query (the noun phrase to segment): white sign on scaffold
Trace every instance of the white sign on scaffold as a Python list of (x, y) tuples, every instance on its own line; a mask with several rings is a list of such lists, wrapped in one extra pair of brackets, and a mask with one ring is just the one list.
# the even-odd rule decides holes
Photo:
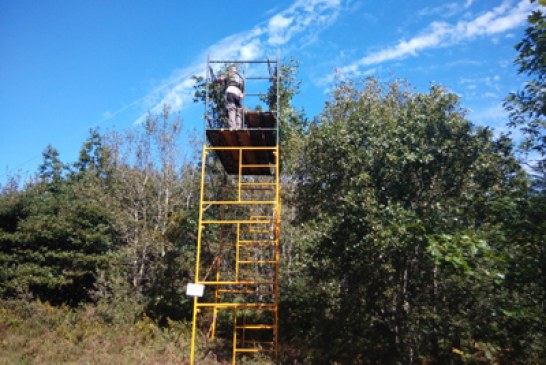
[(186, 295), (192, 297), (202, 297), (204, 293), (204, 285), (200, 284), (192, 283), (188, 283), (187, 286)]

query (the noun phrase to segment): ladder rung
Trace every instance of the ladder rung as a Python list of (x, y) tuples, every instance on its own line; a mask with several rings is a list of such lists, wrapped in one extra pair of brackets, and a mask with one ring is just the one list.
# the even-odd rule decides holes
[(254, 186), (252, 185), (259, 186), (276, 186), (277, 184), (278, 183), (264, 182), (242, 182), (239, 184), (246, 186)]
[(239, 240), (239, 243), (243, 243), (247, 244), (254, 243), (276, 243), (277, 241), (278, 240), (271, 239), (269, 240)]
[(277, 247), (278, 243), (278, 241), (272, 241), (270, 242), (240, 242), (240, 246), (244, 248), (250, 248), (248, 249), (257, 248), (273, 248)]
[(243, 264), (276, 264), (279, 262), (275, 260), (240, 260), (242, 261), (238, 261), (238, 263)]
[(273, 325), (258, 324), (254, 324), (252, 325), (239, 325), (235, 327), (238, 329), (245, 329), (258, 330), (262, 330), (275, 329), (275, 326)]
[(219, 289), (218, 292), (221, 293), (226, 293), (245, 294), (249, 294), (268, 295), (275, 294), (275, 292), (271, 291), (256, 291), (252, 290), (236, 289)]
[(236, 352), (252, 353), (261, 352), (271, 352), (275, 350), (271, 349), (255, 348), (254, 348), (236, 348), (235, 351)]
[(257, 311), (260, 310), (272, 312), (277, 312), (277, 308), (275, 304), (253, 303), (197, 303), (197, 307), (228, 308), (239, 308)]
[(277, 150), (277, 147), (261, 146), (240, 146), (235, 147), (227, 146), (205, 146), (204, 149), (207, 150), (233, 150), (254, 151), (271, 151), (273, 152)]
[(203, 224), (271, 224), (271, 221), (260, 221), (240, 220), (204, 220), (200, 223)]
[(278, 202), (274, 201), (261, 200), (255, 201), (233, 201), (229, 200), (231, 201), (202, 201), (201, 205), (249, 205), (270, 204), (275, 204)]
[(276, 283), (274, 282), (269, 282), (249, 281), (200, 281), (196, 284), (211, 285), (272, 285)]
[(242, 168), (276, 168), (277, 165), (275, 164), (243, 164), (239, 166)]

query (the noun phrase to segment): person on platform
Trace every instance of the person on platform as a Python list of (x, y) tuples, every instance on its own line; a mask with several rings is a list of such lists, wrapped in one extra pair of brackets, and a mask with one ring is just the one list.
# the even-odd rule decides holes
[(220, 79), (224, 83), (225, 89), (225, 105), (228, 117), (228, 127), (231, 129), (241, 129), (243, 126), (243, 113), (242, 100), (244, 97), (244, 80), (238, 71), (236, 65), (231, 65), (228, 69), (227, 75), (222, 75)]

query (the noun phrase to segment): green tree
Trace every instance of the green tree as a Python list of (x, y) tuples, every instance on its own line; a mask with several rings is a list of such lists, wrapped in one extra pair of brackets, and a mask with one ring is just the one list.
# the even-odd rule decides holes
[(546, 136), (545, 132), (546, 126), (546, 15), (539, 9), (532, 12), (528, 17), (529, 25), (525, 32), (525, 37), (515, 47), (519, 54), (514, 62), (518, 67), (518, 72), (529, 77), (523, 90), (508, 95), (503, 106), (510, 112), (510, 126), (520, 128), (525, 137), (521, 145), (524, 151), (535, 151), (540, 157), (536, 169), (544, 174), (546, 147)]
[(105, 143), (112, 157), (111, 185), (108, 190), (110, 209), (117, 212), (114, 224), (120, 246), (107, 268), (101, 271), (96, 295), (109, 315), (120, 315), (124, 321), (125, 307), (131, 307), (134, 312), (145, 311), (161, 320), (172, 318), (181, 318), (190, 313), (184, 293), (184, 284), (188, 281), (190, 264), (188, 250), (194, 248), (194, 224), (195, 201), (198, 178), (195, 167), (182, 161), (180, 151), (180, 134), (182, 127), (180, 116), (171, 113), (166, 105), (160, 115), (150, 114), (142, 125), (123, 134), (112, 133), (106, 137)]
[[(361, 83), (353, 80), (338, 83), (318, 123), (312, 126), (299, 166), (297, 198), (299, 219), (306, 233), (301, 237), (306, 240), (305, 286), (314, 288), (315, 293), (304, 293), (309, 301), (304, 308), (314, 316), (315, 322), (309, 324), (308, 316), (302, 323), (310, 328), (304, 341), (313, 343), (320, 351), (319, 358), (348, 362), (414, 363), (428, 358), (445, 363), (462, 359), (477, 359), (486, 351), (496, 357), (510, 345), (509, 339), (496, 337), (504, 316), (498, 298), (503, 296), (502, 283), (507, 271), (505, 252), (498, 247), (506, 242), (497, 236), (502, 224), (490, 209), (500, 201), (521, 198), (525, 193), (525, 178), (505, 139), (494, 140), (489, 129), (473, 127), (465, 118), (457, 96), (438, 86), (431, 86), (429, 93), (415, 93), (404, 83), (383, 84), (373, 78)], [(294, 328), (304, 313), (293, 313)]]
[(90, 135), (81, 148), (78, 161), (74, 165), (77, 174), (87, 173), (97, 176), (95, 177), (106, 179), (110, 177), (113, 169), (111, 152), (108, 147), (104, 145), (103, 138), (97, 129), (90, 130)]
[(81, 194), (81, 188), (62, 174), (65, 165), (58, 159), (58, 153), (50, 145), (44, 155), (44, 160), (39, 170), (41, 180), (36, 184), (29, 186), (23, 191), (15, 191), (1, 196), (0, 225), (0, 266), (2, 270), (2, 290), (0, 294), (4, 297), (28, 295), (59, 304), (66, 303), (73, 305), (90, 298), (90, 292), (93, 288), (96, 271), (104, 266), (114, 241), (113, 216), (101, 202), (99, 196)]
[(57, 149), (50, 145), (49, 144), (42, 154), (43, 160), (38, 168), (39, 172), (39, 178), (44, 182), (48, 184), (49, 188), (58, 191), (63, 180), (63, 174), (66, 170), (66, 166), (63, 164), (59, 158), (59, 153)]

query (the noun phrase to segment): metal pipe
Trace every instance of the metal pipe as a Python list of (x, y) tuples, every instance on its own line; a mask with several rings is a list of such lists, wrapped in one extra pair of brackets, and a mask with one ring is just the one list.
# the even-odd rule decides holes
[(252, 64), (261, 64), (272, 63), (276, 63), (279, 61), (263, 60), (209, 60), (209, 63), (220, 64), (247, 64), (245, 63)]

